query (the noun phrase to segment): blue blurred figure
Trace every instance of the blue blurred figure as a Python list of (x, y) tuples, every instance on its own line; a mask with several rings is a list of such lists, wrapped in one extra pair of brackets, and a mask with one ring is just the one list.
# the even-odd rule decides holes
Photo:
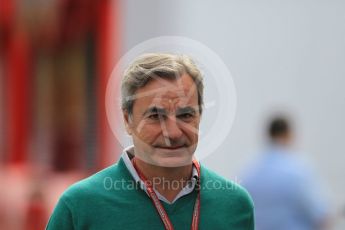
[(290, 147), (293, 137), (289, 121), (282, 115), (271, 120), (268, 129), (268, 134), (270, 143), (266, 150), (262, 153), (261, 157), (250, 169), (245, 175), (242, 181), (242, 185), (248, 190), (254, 200), (256, 228), (258, 230), (308, 230), (325, 229), (329, 213), (328, 205), (321, 193), (322, 187), (316, 183), (316, 179), (312, 172), (305, 163), (299, 159), (296, 153)]

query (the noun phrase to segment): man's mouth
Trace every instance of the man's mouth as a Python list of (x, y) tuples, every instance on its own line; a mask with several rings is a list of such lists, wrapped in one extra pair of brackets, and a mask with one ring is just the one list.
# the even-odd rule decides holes
[(182, 145), (178, 146), (159, 146), (155, 147), (158, 148), (170, 150), (175, 150), (186, 147), (185, 145)]

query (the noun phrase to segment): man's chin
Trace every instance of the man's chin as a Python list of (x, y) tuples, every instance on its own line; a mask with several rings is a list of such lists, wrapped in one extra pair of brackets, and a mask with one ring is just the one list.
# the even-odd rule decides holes
[(192, 157), (188, 158), (184, 157), (185, 158), (172, 157), (168, 157), (170, 158), (163, 158), (155, 159), (154, 162), (157, 166), (164, 167), (181, 167), (189, 165), (192, 163)]
[(193, 156), (194, 155), (189, 152), (188, 152), (186, 148), (171, 150), (169, 148), (169, 150), (157, 148), (154, 155), (153, 159), (152, 159), (157, 166), (166, 167), (179, 167), (189, 165), (192, 163)]
[(169, 156), (171, 155), (172, 156), (186, 154), (188, 154), (188, 148), (184, 146), (180, 146), (182, 147), (171, 147), (173, 148), (167, 147), (155, 147), (154, 150), (155, 154), (163, 154)]

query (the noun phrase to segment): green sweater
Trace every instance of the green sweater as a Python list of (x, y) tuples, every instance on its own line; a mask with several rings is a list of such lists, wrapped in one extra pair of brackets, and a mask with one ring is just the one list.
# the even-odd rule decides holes
[[(126, 167), (122, 158), (117, 163), (73, 185), (64, 192), (53, 212), (46, 229), (51, 230), (88, 229), (95, 229), (99, 230), (108, 229), (164, 229), (164, 226), (151, 200), (148, 196), (133, 179)], [(220, 229), (250, 230), (254, 229), (253, 203), (247, 192), (241, 187), (217, 175), (201, 165), (201, 195), (200, 220), (199, 229), (209, 229), (222, 230)], [(186, 229), (190, 229), (191, 225), (193, 210), (197, 192), (193, 192), (180, 198), (172, 204), (162, 203), (173, 225), (175, 230)]]

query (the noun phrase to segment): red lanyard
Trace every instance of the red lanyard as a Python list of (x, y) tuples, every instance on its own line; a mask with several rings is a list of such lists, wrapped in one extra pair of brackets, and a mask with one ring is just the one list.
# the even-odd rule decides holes
[[(134, 159), (133, 161), (133, 165), (142, 181), (144, 182), (148, 193), (159, 215), (164, 225), (166, 230), (173, 230), (174, 228), (164, 208), (158, 198), (150, 182), (148, 182), (146, 178), (140, 171), (136, 166)], [(198, 175), (196, 186), (197, 192), (197, 198), (195, 203), (193, 212), (191, 230), (197, 230), (199, 225), (200, 209), (200, 167), (199, 163), (195, 160), (193, 160), (193, 164), (197, 171)]]

